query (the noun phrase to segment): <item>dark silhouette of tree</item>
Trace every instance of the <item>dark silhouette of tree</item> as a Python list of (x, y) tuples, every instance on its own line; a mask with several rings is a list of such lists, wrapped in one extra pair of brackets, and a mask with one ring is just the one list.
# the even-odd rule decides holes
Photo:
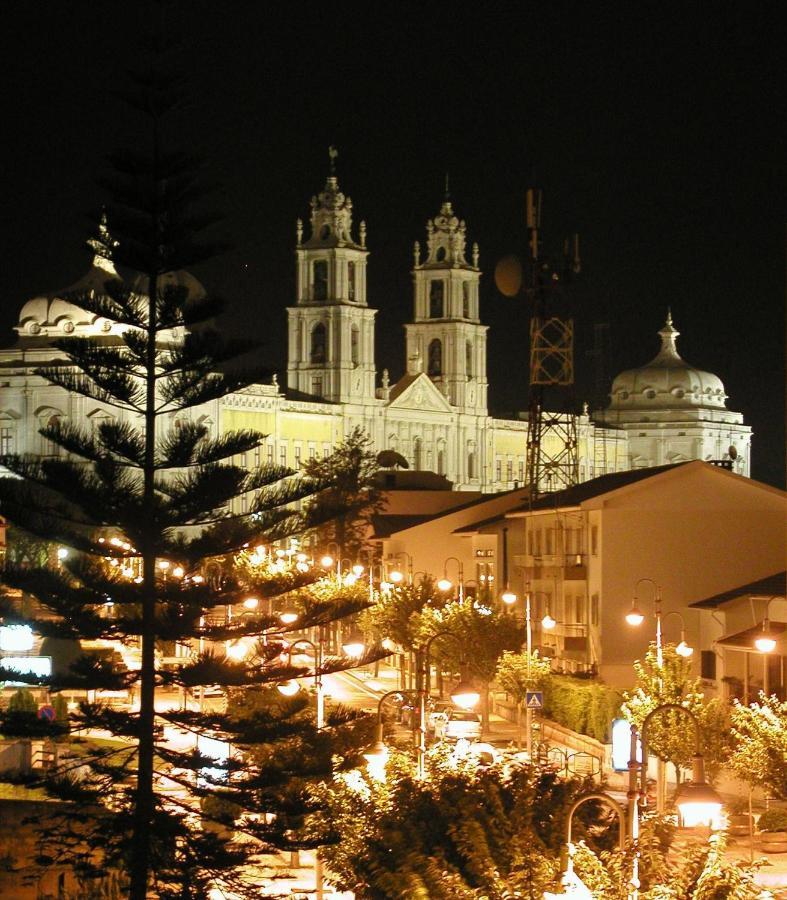
[[(184, 99), (183, 83), (175, 72), (176, 46), (154, 35), (124, 97), (141, 122), (134, 144), (112, 155), (107, 177), (109, 234), (103, 231), (98, 250), (130, 275), (108, 278), (102, 289), (66, 298), (109, 327), (99, 336), (55, 340), (58, 360), (38, 372), (52, 384), (100, 403), (114, 414), (91, 432), (74, 422), (52, 421), (39, 433), (66, 452), (54, 457), (4, 456), (1, 463), (17, 477), (0, 479), (0, 514), (32, 535), (70, 548), (62, 563), (6, 567), (2, 582), (37, 599), (36, 613), (23, 617), (12, 599), (4, 596), (0, 610), (8, 621), (29, 621), (40, 636), (59, 640), (106, 639), (140, 646), (140, 669), (128, 671), (116, 659), (82, 655), (52, 677), (14, 676), (52, 689), (135, 690), (139, 710), (83, 702), (68, 724), (86, 733), (109, 732), (119, 740), (109, 749), (83, 748), (82, 778), (58, 769), (44, 782), (66, 805), (64, 814), (39, 823), (42, 841), (55, 849), (39, 861), (69, 860), (85, 883), (115, 869), (128, 874), (128, 897), (204, 897), (214, 883), (251, 895), (257, 886), (244, 885), (244, 865), (263, 849), (319, 845), (320, 836), (305, 840), (289, 827), (308, 811), (308, 797), (290, 787), (302, 767), (309, 775), (330, 773), (330, 754), (324, 751), (332, 729), (343, 729), (354, 715), (338, 710), (318, 737), (312, 720), (290, 707), (238, 716), (211, 709), (156, 709), (156, 690), (167, 687), (198, 694), (201, 685), (221, 685), (230, 693), (315, 672), (281, 662), (284, 628), (274, 614), (231, 615), (252, 590), (262, 601), (313, 583), (318, 576), (309, 567), (262, 567), (258, 576), (232, 569), (231, 560), (240, 549), (287, 539), (319, 520), (321, 509), (312, 509), (307, 523), (297, 503), (331, 486), (273, 464), (251, 469), (240, 463), (265, 437), (251, 430), (213, 436), (198, 414), (260, 376), (233, 363), (252, 348), (246, 341), (224, 339), (212, 326), (222, 302), (198, 290), (184, 270), (209, 257), (216, 250), (202, 236), (217, 218), (201, 210), (200, 163), (189, 154), (170, 149), (164, 138)], [(362, 609), (365, 604), (338, 592), (328, 602), (313, 602), (290, 629), (318, 628)], [(234, 751), (218, 761), (198, 748), (185, 751), (170, 740), (172, 728), (229, 744)], [(219, 792), (224, 823), (230, 819), (249, 841), (243, 844), (201, 827)], [(157, 646), (173, 642), (204, 650), (173, 670), (162, 670), (156, 659)], [(297, 742), (320, 744), (319, 766), (308, 753), (297, 758), (288, 750)], [(324, 674), (359, 664), (344, 657), (324, 660)], [(249, 649), (242, 661), (225, 651), (241, 642)], [(176, 795), (161, 792), (163, 775), (180, 788)], [(212, 559), (225, 561), (218, 577), (208, 577)], [(277, 763), (277, 745), (287, 748), (287, 766)], [(341, 517), (343, 493), (338, 493), (332, 512)]]

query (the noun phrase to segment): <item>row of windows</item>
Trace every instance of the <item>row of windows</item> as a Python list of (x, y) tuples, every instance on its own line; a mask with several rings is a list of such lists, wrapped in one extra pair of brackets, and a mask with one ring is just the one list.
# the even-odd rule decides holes
[[(556, 553), (562, 553), (568, 556), (580, 556), (584, 554), (584, 531), (580, 528), (569, 528), (557, 529), (553, 527), (545, 528), (531, 528), (528, 532), (528, 554), (532, 556), (550, 556)], [(593, 542), (597, 541), (597, 529), (594, 525), (592, 532)], [(558, 530), (562, 535), (562, 548), (558, 534)]]
[[(503, 482), (503, 462), (502, 458), (498, 456), (495, 460), (495, 478), (497, 482)], [(506, 461), (506, 482), (514, 482), (514, 459), (509, 457)], [(517, 479), (520, 483), (524, 483), (524, 459), (520, 457), (517, 461)]]
[[(328, 260), (315, 260), (312, 266), (312, 299), (316, 302), (325, 302), (328, 298)], [(348, 261), (347, 266), (347, 292), (349, 301), (354, 301), (356, 296), (356, 267), (354, 261)]]
[[(327, 329), (325, 323), (317, 323), (312, 329), (310, 337), (310, 346), (309, 359), (311, 364), (324, 364), (327, 359)], [(354, 365), (358, 365), (359, 361), (360, 331), (358, 325), (352, 325), (350, 331), (350, 343), (351, 361)]]
[[(433, 339), (428, 346), (428, 358), (427, 373), (431, 378), (443, 375), (443, 348), (441, 339)], [(473, 377), (473, 342), (467, 341), (465, 345), (465, 373), (468, 380)]]
[[(440, 319), (445, 317), (445, 281), (438, 279), (434, 279), (429, 282), (429, 318)], [(465, 280), (462, 284), (462, 317), (467, 319), (471, 317), (470, 311), (471, 289), (471, 284)]]

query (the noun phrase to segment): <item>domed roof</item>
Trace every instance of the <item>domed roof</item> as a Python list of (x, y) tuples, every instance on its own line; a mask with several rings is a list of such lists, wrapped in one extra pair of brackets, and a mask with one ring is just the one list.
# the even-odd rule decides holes
[(676, 349), (676, 342), (679, 332), (674, 328), (670, 311), (666, 323), (658, 333), (662, 343), (661, 349), (654, 359), (642, 367), (624, 371), (615, 378), (612, 385), (610, 409), (625, 410), (700, 408), (724, 409), (727, 397), (722, 381), (714, 374), (695, 368), (681, 358)]

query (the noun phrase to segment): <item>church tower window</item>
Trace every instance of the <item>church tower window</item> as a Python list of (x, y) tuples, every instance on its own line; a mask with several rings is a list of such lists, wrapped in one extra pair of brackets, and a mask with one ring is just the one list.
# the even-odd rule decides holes
[(430, 377), (434, 377), (442, 375), (442, 344), (439, 339), (435, 339), (430, 342), (428, 349), (428, 368), (427, 373)]
[(476, 457), (474, 449), (469, 449), (467, 456), (467, 475), (468, 479), (472, 479), (476, 478)]
[(443, 318), (444, 314), (443, 308), (444, 296), (444, 282), (438, 279), (430, 280), (429, 299), (429, 314), (430, 318)]
[(359, 365), (359, 329), (357, 325), (352, 325), (350, 333), (351, 341), (351, 361), (354, 366)]
[(355, 263), (352, 261), (348, 261), (348, 298), (351, 302), (355, 300)]
[(328, 264), (326, 260), (316, 260), (313, 265), (313, 296), (315, 301), (320, 302), (324, 302), (327, 298), (328, 290)]
[(471, 342), (467, 340), (465, 347), (465, 364), (467, 380), (471, 380), (473, 373), (473, 346)]
[(462, 291), (463, 309), (462, 314), (463, 318), (470, 318), (470, 284), (467, 280), (462, 283)]
[(321, 364), (325, 362), (326, 358), (326, 326), (322, 323), (318, 323), (313, 329), (311, 335), (310, 362), (313, 364)]

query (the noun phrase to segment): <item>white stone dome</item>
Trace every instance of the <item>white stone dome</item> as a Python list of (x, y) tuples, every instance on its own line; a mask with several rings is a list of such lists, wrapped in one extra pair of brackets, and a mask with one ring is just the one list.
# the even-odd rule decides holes
[(613, 381), (609, 410), (626, 410), (725, 409), (726, 395), (722, 381), (714, 374), (695, 368), (681, 358), (676, 349), (676, 339), (680, 333), (673, 327), (671, 314), (669, 312), (665, 325), (659, 332), (663, 344), (656, 357), (643, 367), (627, 370), (619, 374)]

